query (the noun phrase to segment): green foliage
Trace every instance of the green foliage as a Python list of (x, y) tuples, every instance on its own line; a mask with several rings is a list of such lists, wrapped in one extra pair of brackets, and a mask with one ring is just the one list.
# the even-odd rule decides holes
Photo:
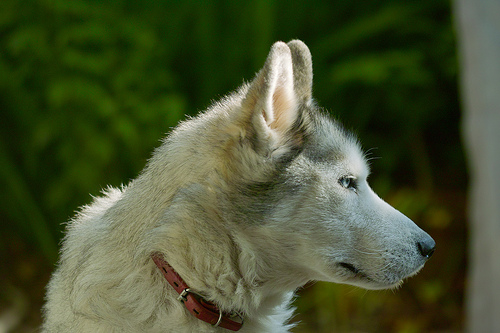
[[(458, 135), (458, 114), (454, 41), (449, 4), (447, 0), (399, 1), (307, 1), (261, 0), (249, 2), (218, 1), (166, 1), (2, 0), (0, 4), (0, 184), (0, 216), (5, 221), (0, 230), (5, 235), (18, 233), (50, 262), (54, 262), (63, 222), (70, 218), (77, 207), (90, 201), (89, 193), (96, 196), (108, 183), (117, 186), (136, 176), (163, 135), (187, 114), (193, 115), (207, 106), (210, 101), (240, 85), (242, 78), (250, 79), (262, 64), (273, 41), (300, 38), (308, 44), (313, 55), (315, 76), (314, 93), (316, 98), (359, 136), (368, 149), (373, 171), (372, 184), (383, 197), (428, 229), (438, 234), (464, 213), (449, 207), (460, 201), (435, 200), (444, 190), (464, 192), (465, 173)], [(364, 292), (348, 292), (331, 285), (321, 284), (321, 289), (310, 287), (298, 304), (302, 312), (315, 314), (302, 319), (325, 333), (333, 325), (343, 330), (354, 330), (351, 319), (361, 320), (354, 312), (354, 307), (373, 315), (383, 311), (374, 299), (382, 294), (363, 298)], [(453, 282), (433, 277), (428, 284), (417, 286), (421, 296), (416, 302), (427, 306), (443, 299)], [(433, 323), (433, 317), (414, 322), (407, 318), (395, 331), (414, 332)], [(444, 266), (453, 274), (460, 274), (460, 263), (448, 263)], [(373, 331), (382, 331), (386, 324), (382, 319)], [(359, 330), (371, 324), (360, 320)], [(460, 313), (457, 304), (448, 313)], [(392, 299), (384, 294), (384, 303)]]

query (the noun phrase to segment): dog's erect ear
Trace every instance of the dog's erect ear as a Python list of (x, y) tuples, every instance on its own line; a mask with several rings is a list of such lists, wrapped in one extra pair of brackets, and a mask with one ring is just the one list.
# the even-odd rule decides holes
[(287, 44), (280, 42), (276, 42), (272, 47), (264, 66), (251, 84), (243, 105), (245, 109), (251, 112), (254, 118), (258, 118), (264, 121), (265, 126), (280, 132), (285, 132), (289, 129), (296, 118), (297, 108), (297, 101), (294, 90), (293, 68), (291, 52)]
[(306, 45), (299, 41), (292, 41), (288, 45), (282, 42), (278, 42), (273, 45), (264, 66), (250, 85), (247, 93), (242, 104), (244, 111), (251, 123), (257, 142), (256, 148), (275, 151), (290, 144), (295, 145), (301, 142), (301, 138), (296, 138), (293, 132), (298, 129), (299, 124), (301, 123), (300, 104), (309, 102), (311, 98), (312, 70), (311, 57)]

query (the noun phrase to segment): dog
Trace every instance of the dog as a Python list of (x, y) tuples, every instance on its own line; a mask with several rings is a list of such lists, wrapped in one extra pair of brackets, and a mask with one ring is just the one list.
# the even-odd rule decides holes
[(394, 288), (421, 269), (436, 248), (434, 240), (409, 219), (378, 197), (367, 183), (369, 169), (366, 158), (355, 136), (325, 114), (312, 99), (312, 63), (310, 51), (302, 41), (294, 40), (288, 43), (275, 42), (263, 67), (252, 81), (214, 104), (204, 113), (183, 122), (168, 135), (139, 176), (121, 189), (109, 188), (89, 206), (84, 207), (68, 225), (57, 269), (48, 284), (42, 332), (229, 332), (286, 332), (293, 326), (287, 322), (293, 313), (291, 306), (295, 290), (310, 281), (319, 280), (352, 285), (368, 289)]

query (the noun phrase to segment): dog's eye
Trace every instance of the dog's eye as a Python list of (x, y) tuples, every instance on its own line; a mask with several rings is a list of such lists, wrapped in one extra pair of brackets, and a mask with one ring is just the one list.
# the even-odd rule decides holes
[(345, 188), (348, 189), (355, 191), (357, 190), (356, 178), (352, 176), (344, 176), (339, 179), (339, 181), (340, 185)]

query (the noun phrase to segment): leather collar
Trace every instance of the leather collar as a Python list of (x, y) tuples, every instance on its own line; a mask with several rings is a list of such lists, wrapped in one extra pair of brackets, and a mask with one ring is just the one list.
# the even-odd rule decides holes
[(203, 297), (198, 294), (193, 292), (175, 270), (165, 261), (160, 253), (154, 253), (150, 256), (154, 262), (170, 285), (179, 293), (178, 300), (184, 304), (189, 312), (197, 318), (214, 326), (215, 327), (221, 327), (233, 331), (238, 331), (243, 326), (243, 318), (238, 312), (224, 313), (213, 303), (204, 299)]

